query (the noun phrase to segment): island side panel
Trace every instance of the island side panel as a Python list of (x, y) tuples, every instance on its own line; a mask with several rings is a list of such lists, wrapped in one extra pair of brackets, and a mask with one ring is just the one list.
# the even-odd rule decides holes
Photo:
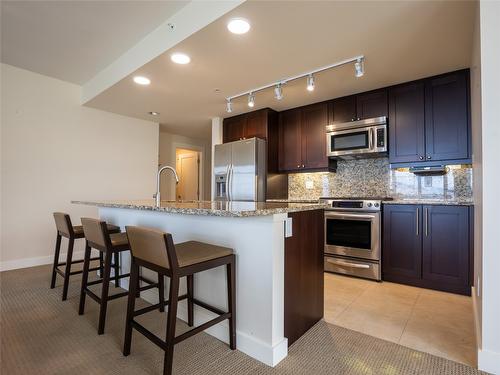
[[(284, 335), (284, 222), (287, 214), (249, 217), (229, 217), (175, 214), (144, 210), (113, 208), (99, 208), (99, 214), (102, 219), (119, 226), (124, 230), (126, 225), (135, 225), (156, 228), (173, 234), (174, 243), (195, 240), (232, 248), (236, 254), (237, 349), (270, 366), (274, 366), (287, 356), (287, 340)], [(196, 298), (223, 309), (227, 309), (226, 274), (223, 266), (215, 269), (196, 274), (194, 284)], [(205, 331), (223, 341), (228, 342), (228, 322), (224, 321)], [(195, 305), (195, 324), (198, 325), (216, 316), (210, 312)], [(157, 303), (157, 293), (154, 289), (141, 293), (141, 297), (152, 303)], [(179, 304), (178, 318), (187, 321), (187, 307), (184, 301)], [(128, 251), (122, 255), (122, 272), (128, 272), (130, 261)], [(181, 294), (185, 293), (185, 280), (181, 280)], [(144, 272), (145, 276), (154, 280), (157, 275)], [(165, 278), (165, 287), (168, 292), (168, 278)], [(123, 287), (128, 288), (128, 280), (124, 280)]]
[(284, 318), (285, 328), (285, 335), (288, 339), (288, 345), (292, 344), (323, 317), (324, 307), (324, 210), (319, 210), (291, 213), (287, 214), (292, 220), (292, 236), (285, 239), (285, 314)]

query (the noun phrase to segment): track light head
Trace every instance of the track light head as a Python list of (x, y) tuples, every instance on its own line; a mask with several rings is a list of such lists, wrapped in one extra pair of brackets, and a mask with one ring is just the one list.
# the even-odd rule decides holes
[(274, 91), (275, 97), (277, 100), (281, 100), (283, 97), (282, 85), (283, 84), (279, 83), (275, 86)]
[(355, 76), (358, 78), (362, 77), (364, 74), (364, 58), (358, 58), (354, 65), (355, 69)]
[(252, 108), (253, 108), (255, 104), (255, 94), (252, 92), (250, 92), (248, 98), (248, 106)]
[(231, 99), (227, 99), (226, 102), (226, 111), (227, 113), (231, 113), (232, 111), (232, 104)]
[(315, 83), (313, 74), (309, 74), (307, 78), (307, 90), (309, 91), (313, 91), (315, 87)]

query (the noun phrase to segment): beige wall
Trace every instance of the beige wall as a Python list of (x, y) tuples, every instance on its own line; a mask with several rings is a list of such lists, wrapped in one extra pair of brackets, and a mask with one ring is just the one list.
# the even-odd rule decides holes
[[(155, 175), (158, 153), (158, 124), (117, 115), (81, 106), (81, 87), (51, 78), (2, 64), (1, 72), (1, 265), (3, 269), (51, 262), (55, 237), (55, 232), (52, 211), (64, 211), (70, 213), (76, 224), (81, 216), (96, 216), (97, 212), (95, 208), (69, 204), (71, 200), (100, 199), (128, 199), (150, 197), (155, 188)], [(75, 251), (82, 250), (80, 243)]]
[(479, 349), (481, 346), (481, 323), (482, 275), (482, 177), (482, 140), (481, 117), (481, 57), (479, 4), (478, 2), (474, 31), (470, 70), (471, 90), (472, 149), (472, 155), (474, 175), (473, 184), (473, 196), (475, 204), (474, 211), (474, 273), (473, 277), (474, 293), (474, 303), (477, 334), (477, 342)]
[(481, 206), (482, 228), (477, 229), (482, 232), (482, 344), (478, 358), (479, 368), (492, 373), (500, 374), (500, 294), (499, 290), (500, 282), (499, 266), (500, 262), (500, 243), (498, 239), (499, 227), (498, 208), (500, 204), (500, 93), (500, 2), (482, 0), (480, 4), (481, 84), (481, 120), (482, 134), (481, 145), (482, 159), (481, 164), (483, 177), (480, 183), (482, 198)]
[[(162, 131), (160, 131), (159, 142), (159, 165), (165, 165), (176, 166), (176, 148), (193, 149), (202, 153), (201, 165), (203, 177), (201, 181), (203, 182), (202, 193), (202, 199), (206, 200), (210, 200), (211, 193), (211, 145), (209, 140), (191, 138)], [(172, 175), (169, 171), (165, 171), (162, 176), (161, 185), (161, 196), (162, 200), (171, 200), (175, 199), (175, 181)]]

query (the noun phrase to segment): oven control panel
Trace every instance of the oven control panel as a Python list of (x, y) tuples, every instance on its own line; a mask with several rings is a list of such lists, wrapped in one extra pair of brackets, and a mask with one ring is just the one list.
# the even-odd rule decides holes
[(338, 199), (320, 198), (319, 202), (328, 204), (330, 206), (329, 210), (354, 211), (381, 211), (381, 200), (366, 200), (362, 199), (358, 200), (354, 199)]

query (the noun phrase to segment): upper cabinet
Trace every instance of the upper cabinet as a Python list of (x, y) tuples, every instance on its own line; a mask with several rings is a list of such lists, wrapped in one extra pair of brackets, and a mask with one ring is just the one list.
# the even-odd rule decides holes
[(377, 90), (335, 99), (330, 102), (329, 107), (328, 123), (331, 124), (348, 122), (383, 116), (388, 116), (387, 89), (380, 89), (382, 90)]
[(326, 132), (325, 128), (328, 123), (328, 103), (322, 102), (281, 112), (279, 115), (279, 128), (280, 132), (279, 153), (279, 167), (280, 171), (290, 172), (297, 171), (335, 169), (336, 164), (333, 160), (329, 160), (326, 155)]
[(471, 153), (470, 148), (469, 91), (469, 70), (460, 71), (396, 86), (389, 90), (389, 159), (390, 163), (441, 162), (455, 161), (459, 162), (468, 161)]
[(468, 87), (469, 77), (468, 71), (462, 71), (426, 80), (425, 92), (425, 118), (426, 140), (426, 160), (440, 160), (463, 159), (470, 157), (469, 148), (469, 91)]

